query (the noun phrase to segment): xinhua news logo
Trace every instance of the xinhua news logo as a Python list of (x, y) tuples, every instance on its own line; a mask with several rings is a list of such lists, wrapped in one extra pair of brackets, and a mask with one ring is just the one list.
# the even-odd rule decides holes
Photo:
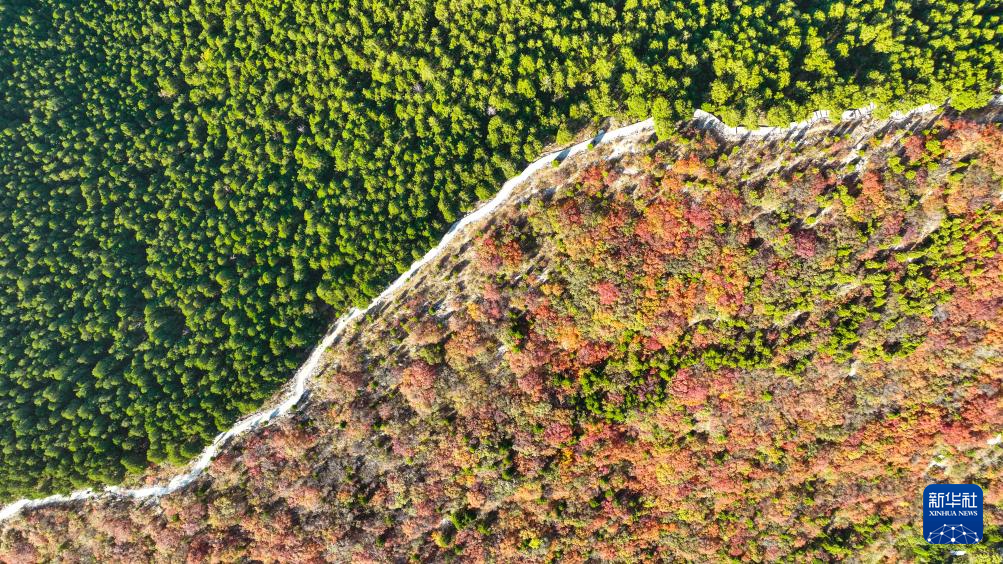
[(923, 521), (924, 537), (927, 542), (933, 544), (974, 544), (982, 541), (984, 532), (983, 515), (983, 492), (980, 486), (972, 484), (931, 484), (926, 487), (923, 494)]

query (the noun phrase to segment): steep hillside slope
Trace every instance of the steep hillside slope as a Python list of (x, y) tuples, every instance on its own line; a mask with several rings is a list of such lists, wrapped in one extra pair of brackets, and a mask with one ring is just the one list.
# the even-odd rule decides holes
[(931, 481), (979, 482), (986, 491), (988, 540), (976, 552), (1000, 543), (1000, 397), (1003, 297), (1003, 132), (996, 126), (955, 118), (918, 118), (902, 126), (876, 127), (873, 122), (809, 130), (804, 137), (737, 144), (692, 127), (653, 146), (599, 148), (537, 176), (474, 237), (423, 270), (391, 300), (353, 325), (330, 350), (325, 368), (304, 407), (281, 423), (239, 440), (192, 487), (148, 505), (106, 500), (32, 511), (1, 525), (1, 560), (310, 561), (374, 560), (633, 561), (658, 555), (670, 560), (821, 558), (882, 555), (902, 559), (943, 556), (923, 543), (917, 531), (921, 489)]
[(329, 0), (8, 0), (0, 3), (0, 454), (0, 502), (117, 483), (160, 463), (186, 464), (220, 433), (280, 389), (331, 320), (370, 299), (437, 241), (450, 224), (551, 143), (566, 144), (572, 132), (612, 115), (629, 121), (654, 116), (667, 127), (701, 107), (734, 124), (786, 124), (822, 107), (837, 112), (875, 102), (880, 114), (929, 102), (971, 109), (987, 102), (1003, 79), (1003, 12), (994, 0), (829, 1), (781, 0), (528, 0)]

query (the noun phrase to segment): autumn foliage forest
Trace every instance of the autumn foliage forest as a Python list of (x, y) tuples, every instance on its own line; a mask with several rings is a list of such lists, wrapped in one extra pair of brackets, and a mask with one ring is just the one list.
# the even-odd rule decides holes
[(957, 115), (923, 119), (858, 135), (852, 125), (812, 132), (804, 138), (735, 144), (690, 127), (610, 161), (600, 147), (537, 177), (485, 227), (417, 276), (394, 300), (359, 322), (332, 348), (306, 405), (281, 423), (241, 438), (190, 488), (145, 505), (109, 500), (32, 511), (1, 526), (0, 560), (203, 561), (617, 561), (840, 560), (942, 560), (950, 554), (921, 540), (920, 493), (930, 481), (976, 482), (986, 491), (986, 541), (967, 550), (970, 558), (988, 557), (1002, 544), (1001, 449), (988, 443), (1003, 427), (1000, 388), (1003, 336), (1003, 130)]
[(183, 465), (239, 417), (255, 410), (284, 384), (329, 323), (352, 306), (364, 304), (438, 240), (449, 225), (552, 143), (566, 144), (575, 132), (611, 117), (623, 122), (654, 116), (666, 129), (703, 107), (733, 124), (786, 124), (822, 107), (837, 112), (875, 102), (877, 116), (929, 102), (964, 109), (984, 105), (1003, 81), (1002, 13), (993, 0), (579, 0), (541, 1), (477, 0), (8, 0), (0, 3), (0, 501), (120, 482), (162, 465)]

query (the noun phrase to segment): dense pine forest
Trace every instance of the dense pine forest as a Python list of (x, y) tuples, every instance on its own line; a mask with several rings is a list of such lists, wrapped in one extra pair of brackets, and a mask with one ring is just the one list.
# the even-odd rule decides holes
[(252, 410), (280, 386), (334, 315), (367, 300), (434, 242), (453, 220), (552, 142), (561, 143), (604, 118), (631, 119), (655, 115), (662, 128), (702, 107), (731, 123), (786, 123), (820, 107), (837, 111), (876, 101), (878, 113), (946, 99), (959, 110), (984, 104), (1003, 77), (1002, 11), (994, 1), (687, 1), (440, 2), (246, 1), (28, 0), (0, 6), (0, 500), (116, 481), (155, 462), (184, 462), (237, 417)]

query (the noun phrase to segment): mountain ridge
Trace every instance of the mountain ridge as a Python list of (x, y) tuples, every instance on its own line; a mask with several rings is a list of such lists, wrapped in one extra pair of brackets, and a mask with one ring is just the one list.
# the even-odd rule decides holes
[[(708, 383), (714, 382), (709, 375), (702, 376), (685, 366), (673, 367), (671, 364), (658, 369), (668, 374), (665, 377), (671, 390), (671, 395), (663, 396), (661, 391), (633, 391), (631, 379), (615, 384), (604, 380), (601, 371), (561, 372), (561, 362), (585, 363), (585, 366), (594, 366), (601, 355), (623, 354), (599, 350), (594, 338), (583, 335), (584, 331), (607, 331), (607, 327), (632, 326), (629, 316), (610, 316), (604, 312), (611, 307), (623, 307), (623, 299), (630, 291), (640, 291), (629, 276), (621, 281), (575, 282), (571, 274), (590, 275), (603, 273), (590, 267), (576, 266), (577, 269), (552, 274), (552, 269), (562, 264), (543, 259), (550, 255), (540, 255), (534, 262), (533, 254), (542, 246), (568, 255), (564, 260), (583, 265), (598, 264), (602, 269), (607, 260), (614, 260), (609, 268), (620, 263), (614, 261), (629, 260), (629, 255), (610, 254), (615, 260), (605, 258), (610, 251), (599, 251), (604, 245), (619, 245), (629, 251), (632, 239), (624, 239), (623, 222), (626, 220), (641, 243), (661, 249), (658, 252), (676, 258), (683, 249), (692, 248), (694, 253), (709, 243), (703, 237), (711, 237), (716, 219), (705, 214), (726, 213), (727, 226), (733, 224), (736, 237), (750, 237), (750, 244), (761, 238), (762, 251), (753, 251), (751, 257), (768, 251), (774, 254), (792, 245), (792, 264), (799, 265), (813, 257), (823, 256), (826, 240), (811, 236), (813, 229), (861, 229), (855, 226), (865, 217), (873, 217), (870, 221), (893, 221), (893, 215), (882, 215), (886, 212), (869, 206), (896, 193), (892, 190), (880, 191), (881, 184), (874, 185), (876, 178), (867, 174), (871, 167), (887, 167), (888, 182), (894, 182), (894, 186), (909, 186), (902, 181), (911, 173), (917, 178), (927, 178), (924, 174), (949, 182), (967, 182), (966, 178), (978, 179), (988, 165), (961, 165), (942, 155), (944, 150), (963, 156), (966, 146), (958, 143), (978, 143), (978, 138), (966, 128), (964, 120), (955, 122), (949, 119), (939, 125), (938, 118), (920, 119), (911, 124), (899, 124), (878, 145), (866, 144), (863, 150), (888, 158), (888, 164), (864, 159), (866, 169), (859, 171), (846, 158), (853, 155), (855, 144), (843, 138), (834, 139), (821, 134), (801, 149), (803, 153), (784, 148), (781, 140), (744, 146), (725, 143), (723, 147), (717, 147), (718, 141), (692, 130), (676, 141), (662, 140), (663, 149), (651, 151), (650, 157), (624, 155), (625, 162), (604, 170), (602, 160), (592, 159), (590, 164), (577, 163), (572, 159), (567, 166), (543, 170), (543, 176), (552, 176), (555, 180), (535, 179), (537, 187), (545, 188), (556, 184), (559, 189), (555, 195), (547, 190), (525, 200), (530, 193), (522, 193), (514, 199), (515, 207), (505, 207), (501, 216), (493, 216), (486, 227), (487, 232), (465, 243), (466, 251), (442, 255), (443, 269), (438, 271), (436, 276), (427, 275), (413, 280), (414, 284), (398, 295), (392, 304), (384, 304), (378, 316), (385, 327), (386, 336), (365, 336), (369, 330), (377, 331), (377, 327), (354, 328), (350, 341), (339, 343), (338, 358), (326, 370), (330, 384), (315, 392), (309, 403), (311, 416), (299, 411), (294, 418), (284, 418), (281, 429), (265, 430), (263, 436), (246, 436), (229, 450), (194, 489), (196, 492), (181, 493), (182, 499), (163, 498), (163, 506), (181, 510), (192, 504), (208, 506), (210, 521), (223, 525), (228, 521), (220, 514), (212, 518), (216, 506), (225, 503), (253, 503), (254, 496), (264, 495), (264, 490), (252, 489), (254, 495), (242, 501), (242, 488), (233, 483), (234, 476), (244, 476), (243, 472), (249, 472), (243, 480), (264, 480), (262, 486), (269, 484), (273, 472), (275, 477), (305, 470), (305, 455), (281, 455), (282, 449), (300, 453), (300, 449), (319, 448), (330, 441), (339, 441), (323, 448), (323, 452), (338, 452), (333, 446), (342, 440), (358, 441), (359, 448), (366, 447), (352, 455), (371, 462), (363, 462), (363, 468), (386, 464), (407, 469), (408, 450), (419, 447), (409, 444), (407, 425), (430, 425), (430, 427), (418, 427), (422, 436), (448, 435), (454, 422), (450, 418), (471, 422), (463, 425), (473, 424), (479, 407), (464, 404), (463, 389), (488, 403), (498, 402), (499, 409), (513, 402), (529, 402), (527, 408), (552, 403), (549, 422), (540, 429), (537, 436), (534, 425), (543, 423), (521, 424), (512, 427), (520, 438), (514, 444), (487, 446), (481, 437), (479, 445), (471, 443), (477, 457), (495, 461), (496, 468), (474, 468), (474, 475), (504, 489), (494, 492), (471, 489), (467, 503), (481, 508), (468, 515), (463, 507), (453, 507), (458, 498), (447, 493), (456, 487), (467, 488), (469, 486), (451, 485), (451, 475), (444, 473), (427, 473), (428, 478), (445, 489), (445, 494), (436, 494), (440, 486), (433, 486), (427, 496), (445, 495), (450, 501), (446, 508), (425, 507), (417, 500), (405, 507), (414, 508), (400, 513), (402, 510), (392, 510), (426, 524), (412, 531), (406, 527), (403, 532), (387, 533), (393, 541), (393, 550), (405, 550), (407, 546), (414, 546), (426, 557), (441, 558), (445, 553), (442, 550), (466, 547), (465, 550), (473, 550), (474, 534), (471, 522), (490, 527), (500, 527), (499, 532), (490, 532), (490, 538), (505, 542), (499, 546), (510, 546), (517, 553), (532, 556), (557, 542), (552, 536), (524, 539), (527, 544), (521, 547), (510, 546), (505, 522), (492, 525), (482, 520), (500, 507), (512, 512), (514, 506), (529, 512), (536, 494), (550, 500), (546, 504), (556, 515), (537, 515), (535, 518), (551, 523), (548, 527), (560, 526), (560, 512), (571, 510), (567, 507), (562, 510), (556, 509), (564, 498), (567, 505), (573, 502), (574, 511), (588, 514), (588, 504), (582, 505), (574, 497), (554, 498), (549, 489), (557, 486), (542, 472), (543, 469), (534, 467), (532, 459), (542, 457), (549, 461), (555, 454), (533, 455), (532, 450), (554, 441), (554, 445), (541, 452), (564, 452), (568, 448), (574, 457), (581, 457), (590, 440), (603, 442), (602, 434), (593, 437), (590, 429), (608, 429), (602, 432), (619, 433), (622, 428), (621, 417), (629, 426), (641, 425), (634, 412), (648, 402), (655, 406), (642, 409), (654, 409), (661, 414), (659, 402), (668, 401), (680, 409), (711, 404), (719, 406), (711, 414), (718, 413), (722, 405), (731, 410), (742, 409), (729, 401), (727, 395), (755, 391), (759, 400), (750, 395), (748, 408), (763, 409), (773, 401), (789, 401), (790, 391), (785, 392), (785, 387), (802, 385), (794, 377), (800, 372), (781, 361), (775, 368), (787, 377), (772, 380), (781, 388), (772, 390), (757, 390), (756, 388), (743, 392), (732, 383), (720, 380), (714, 386), (724, 386), (719, 393), (707, 389)], [(719, 264), (724, 270), (713, 270), (700, 274), (703, 286), (721, 294), (711, 293), (693, 311), (671, 313), (672, 318), (686, 321), (680, 326), (664, 325), (664, 322), (641, 323), (652, 331), (671, 330), (666, 334), (654, 334), (637, 340), (639, 348), (635, 353), (631, 343), (628, 353), (642, 355), (674, 345), (673, 333), (695, 331), (692, 338), (708, 339), (725, 329), (741, 332), (741, 326), (733, 324), (739, 319), (735, 316), (743, 306), (733, 286), (741, 283), (735, 270), (726, 263)], [(882, 300), (877, 289), (882, 287), (894, 288), (879, 276), (902, 276), (908, 271), (907, 264), (929, 254), (949, 252), (952, 244), (948, 239), (929, 248), (917, 250), (917, 245), (930, 237), (923, 228), (923, 221), (905, 222), (905, 240), (877, 249), (873, 257), (854, 262), (854, 268), (846, 272), (854, 273), (850, 281), (837, 278), (834, 283), (856, 287), (848, 290), (856, 299)], [(908, 331), (915, 331), (918, 327), (913, 317), (925, 315), (928, 299), (908, 288), (909, 283), (894, 292), (906, 292), (902, 307), (906, 313), (901, 322), (907, 333), (885, 343), (867, 343), (872, 359), (861, 362), (854, 358), (841, 358), (845, 344), (836, 341), (830, 353), (835, 356), (826, 370), (840, 375), (832, 383), (842, 394), (851, 393), (837, 384), (839, 381), (866, 379), (871, 385), (881, 381), (875, 372), (875, 366), (891, 363), (898, 366), (896, 358), (907, 358), (913, 348), (923, 344), (909, 339), (914, 339)], [(622, 475), (617, 469), (611, 475), (612, 482), (601, 487), (612, 487), (611, 497), (600, 500), (598, 506), (622, 515), (629, 520), (641, 516), (653, 509), (632, 498), (633, 495), (617, 489), (623, 487), (615, 485), (622, 480), (639, 480), (638, 474)], [(358, 507), (349, 499), (336, 502), (335, 497), (324, 495), (320, 506), (314, 506), (312, 510), (290, 509), (292, 515), (299, 519), (312, 519), (313, 512), (322, 512), (338, 507), (355, 515), (361, 527), (370, 522), (363, 508), (368, 505), (375, 511), (380, 503), (370, 500)], [(821, 392), (813, 388), (802, 398), (803, 407), (786, 403), (779, 413), (795, 418), (803, 426), (835, 416), (823, 404), (822, 409), (811, 398)], [(476, 386), (491, 386), (492, 379), (482, 383), (477, 379), (477, 370), (500, 364), (518, 375), (504, 394), (484, 395)], [(715, 180), (715, 173), (733, 175), (728, 177), (739, 183), (739, 173), (745, 166), (750, 170), (776, 170), (766, 178), (752, 177), (748, 193), (738, 193), (749, 202), (745, 211), (735, 211), (737, 203), (729, 194), (731, 181)], [(738, 352), (737, 346), (724, 346), (719, 353), (711, 349), (701, 354), (700, 366), (711, 366), (738, 362), (740, 367), (747, 363), (749, 370), (763, 371), (757, 367), (764, 361), (757, 358), (756, 353), (749, 356), (746, 353), (730, 358), (729, 354)], [(944, 199), (942, 206), (961, 219), (968, 208), (984, 200), (988, 194), (967, 193), (937, 187), (936, 182), (931, 181), (930, 188), (946, 191), (936, 197)], [(804, 319), (811, 319), (810, 308), (806, 314), (803, 305), (789, 310), (772, 311), (764, 306), (756, 315), (775, 320), (770, 325), (764, 325), (768, 329), (771, 325), (793, 332)], [(675, 226), (679, 223), (672, 199), (664, 201), (658, 200), (666, 195), (688, 201), (681, 209), (692, 226), (698, 226), (705, 235), (681, 235), (661, 228)], [(494, 326), (504, 320), (505, 312), (513, 309), (534, 312), (528, 322), (517, 316), (506, 330), (500, 331), (496, 337), (483, 334), (479, 326), (486, 319)], [(707, 434), (712, 438), (721, 433), (721, 424), (696, 411), (693, 417), (697, 420), (686, 425), (693, 425), (694, 438)], [(591, 321), (587, 316), (571, 325), (579, 334), (567, 328), (567, 321), (561, 321), (562, 316), (576, 316), (574, 309), (561, 313), (554, 310), (561, 303), (597, 312), (594, 315), (604, 315)], [(826, 195), (833, 187), (845, 186), (845, 191), (826, 196), (826, 207), (794, 190), (804, 190), (815, 185)], [(333, 482), (313, 483), (308, 472), (298, 483), (309, 482), (315, 488), (324, 485), (348, 488), (354, 488), (350, 471)], [(836, 165), (821, 172), (811, 172), (811, 151), (820, 151)], [(225, 549), (210, 537), (198, 536), (199, 540), (192, 548), (199, 555)], [(348, 409), (347, 399), (338, 397), (339, 394), (358, 395), (377, 394), (367, 401), (375, 402), (364, 409), (362, 407)], [(312, 494), (271, 492), (271, 500), (287, 499), (283, 503), (298, 506)], [(625, 378), (633, 361), (629, 355), (617, 362), (617, 370), (608, 364), (598, 363), (607, 374), (623, 374)], [(569, 227), (534, 243), (532, 238), (526, 237), (527, 228), (539, 233), (549, 233), (556, 220)], [(969, 438), (964, 428), (950, 429), (961, 440), (994, 441), (991, 429)], [(624, 462), (644, 467), (644, 460), (624, 444), (616, 456), (625, 456)], [(678, 300), (686, 301), (687, 292), (702, 291), (699, 284), (689, 291), (685, 285), (675, 289), (656, 287), (644, 291), (673, 291)], [(783, 211), (790, 207), (797, 212), (794, 217), (806, 214), (798, 220), (783, 220), (793, 227), (780, 226), (765, 221), (791, 212)], [(548, 484), (539, 494), (534, 489), (520, 493), (505, 490), (511, 482), (520, 488), (531, 487), (534, 478)], [(372, 348), (368, 358), (372, 365), (352, 360), (348, 351), (362, 347)], [(936, 289), (956, 276), (949, 273), (958, 266), (948, 266), (943, 282), (937, 282), (930, 288), (945, 299), (953, 299), (951, 293)], [(741, 341), (747, 351), (758, 351), (764, 344), (756, 339), (772, 339), (765, 330), (762, 338), (753, 333), (748, 342)], [(311, 425), (319, 425), (338, 435), (338, 418), (348, 423), (337, 439), (327, 433), (310, 432)], [(60, 514), (57, 510), (41, 510), (31, 522), (41, 523)], [(776, 452), (766, 451), (761, 472), (766, 472), (770, 467), (769, 458), (783, 456), (783, 448)], [(860, 315), (852, 303), (839, 306), (847, 311), (837, 314), (851, 319)], [(631, 213), (621, 207), (627, 205), (642, 206), (646, 215), (631, 219)], [(965, 219), (958, 226), (964, 226), (966, 222), (993, 222), (993, 216), (985, 214)], [(583, 239), (574, 245), (572, 243), (584, 236), (580, 229), (590, 229), (602, 234), (598, 239)], [(546, 400), (549, 396), (559, 398), (566, 393), (561, 390), (576, 390), (578, 400)], [(455, 445), (443, 445), (445, 455), (462, 458), (463, 449), (452, 450)], [(563, 347), (580, 347), (570, 360), (564, 359), (560, 350)], [(664, 489), (673, 483), (670, 470), (665, 484), (660, 479), (648, 485)], [(993, 289), (987, 285), (973, 291), (973, 300), (980, 292), (986, 293), (987, 299), (992, 299)], [(247, 550), (257, 550), (264, 537), (251, 533), (252, 543)], [(524, 233), (512, 239), (499, 229), (500, 224), (513, 227), (515, 234)], [(885, 453), (896, 464), (904, 464), (907, 469), (913, 466), (894, 453)], [(363, 550), (354, 540), (345, 546), (336, 543), (334, 546), (343, 550)], [(875, 448), (869, 434), (862, 434), (858, 440), (869, 448)], [(940, 212), (935, 206), (918, 217), (936, 218)], [(726, 497), (737, 495), (720, 484), (718, 494)], [(564, 286), (575, 298), (560, 298), (559, 287)], [(767, 550), (772, 545), (757, 543), (760, 556), (770, 553)], [(906, 155), (903, 163), (892, 160), (902, 147)], [(541, 358), (536, 355), (545, 353), (555, 360), (540, 366)], [(838, 173), (847, 177), (845, 184), (830, 178), (829, 175)], [(407, 486), (408, 496), (418, 496), (417, 484)], [(738, 433), (741, 438), (742, 427), (725, 426), (727, 433)], [(861, 396), (858, 401), (889, 401), (884, 398)], [(955, 223), (946, 223), (945, 234), (957, 232)], [(796, 360), (799, 354), (797, 345), (785, 353)], [(702, 439), (685, 438), (696, 443), (686, 443), (705, 449)], [(737, 438), (723, 443), (725, 451), (736, 446)], [(540, 370), (559, 379), (553, 382), (541, 378)], [(729, 246), (722, 247), (729, 257), (739, 250)], [(839, 340), (851, 337), (856, 331), (838, 333)], [(539, 418), (531, 409), (518, 417)], [(534, 219), (521, 219), (523, 209), (529, 210)], [(716, 198), (705, 205), (697, 199), (698, 196)], [(525, 298), (521, 293), (523, 281), (530, 281)], [(821, 545), (802, 550), (837, 550), (838, 547), (821, 548)], [(422, 296), (437, 298), (427, 306), (422, 303)], [(377, 482), (361, 481), (362, 492)], [(394, 367), (398, 359), (407, 360), (402, 373), (400, 367)], [(564, 420), (571, 411), (577, 423), (570, 424)], [(600, 537), (597, 550), (610, 550)], [(391, 437), (389, 446), (381, 446), (381, 437)], [(436, 515), (434, 527), (426, 514), (429, 511)], [(846, 234), (834, 238), (852, 242), (854, 239)], [(899, 512), (893, 512), (893, 523), (901, 523)], [(388, 458), (381, 448), (391, 448), (394, 455)], [(420, 290), (415, 290), (418, 284), (431, 284), (440, 290), (424, 286)], [(240, 474), (230, 475), (230, 468), (243, 468)], [(577, 459), (581, 464), (594, 464), (593, 459)], [(776, 194), (760, 191), (763, 186), (778, 191)], [(984, 273), (976, 277), (984, 285), (988, 279)], [(425, 531), (420, 535), (405, 543), (413, 532)], [(98, 503), (106, 512), (114, 509), (104, 504), (107, 500)], [(270, 441), (286, 441), (286, 446), (271, 445)], [(473, 260), (475, 268), (463, 265), (464, 260)], [(399, 319), (397, 328), (384, 319)], [(235, 538), (226, 542), (233, 546), (242, 545)], [(791, 199), (782, 197), (784, 190), (792, 191)], [(370, 546), (374, 557), (383, 553)], [(713, 554), (725, 554), (727, 550), (736, 550), (734, 543), (723, 553), (712, 552)], [(865, 257), (872, 252), (864, 247), (861, 252)], [(862, 219), (844, 220), (845, 214)], [(77, 517), (86, 520), (93, 518), (90, 514)], [(562, 464), (560, 457), (553, 459), (553, 464)], [(480, 342), (486, 339), (495, 344), (490, 346)], [(953, 453), (962, 460), (966, 456), (964, 453)], [(188, 517), (181, 518), (183, 523), (193, 523)], [(645, 383), (644, 386), (658, 384), (658, 376), (652, 383)], [(296, 429), (306, 423), (305, 433)], [(785, 241), (790, 228), (792, 241)], [(494, 353), (499, 340), (501, 353)], [(705, 537), (710, 531), (695, 531)], [(209, 495), (205, 503), (197, 497)], [(787, 308), (798, 304), (779, 303)], [(908, 382), (900, 377), (889, 381)], [(352, 459), (351, 457), (337, 463), (346, 464)], [(728, 521), (719, 521), (716, 526), (724, 526)], [(437, 327), (437, 323), (446, 323), (448, 327)], [(647, 203), (648, 198), (653, 198), (656, 204)], [(503, 221), (507, 217), (516, 219), (512, 222)], [(468, 293), (467, 299), (456, 294)], [(941, 131), (941, 133), (924, 133), (924, 131)], [(863, 383), (855, 384), (867, 391)], [(745, 383), (745, 377), (734, 377)], [(840, 212), (826, 211), (834, 207)], [(661, 416), (670, 417), (671, 410)], [(675, 275), (666, 275), (671, 282)], [(338, 416), (338, 409), (347, 414)], [(724, 338), (728, 335), (722, 334), (714, 338)], [(671, 261), (665, 265), (674, 269)], [(505, 432), (506, 426), (495, 432)], [(672, 456), (682, 456), (685, 450)], [(829, 456), (844, 456), (837, 452)], [(991, 130), (985, 130), (985, 135), (992, 134)], [(452, 410), (441, 406), (453, 405)], [(628, 338), (629, 343), (635, 342), (633, 337)], [(655, 187), (662, 186), (663, 194)], [(552, 205), (549, 199), (558, 198)], [(866, 534), (854, 531), (851, 535)], [(931, 315), (938, 315), (936, 307)], [(814, 409), (816, 412), (796, 410)], [(911, 254), (922, 251), (918, 257)], [(830, 398), (828, 401), (837, 401), (839, 398)], [(682, 468), (682, 459), (676, 462)], [(257, 485), (248, 485), (249, 488), (258, 488)], [(487, 496), (478, 502), (478, 496)], [(7, 534), (16, 534), (9, 528)], [(901, 173), (893, 170), (902, 167)], [(513, 305), (522, 300), (523, 305)], [(504, 376), (506, 383), (511, 376)], [(870, 503), (869, 498), (864, 498), (864, 502)], [(922, 200), (922, 192), (916, 194)], [(754, 226), (750, 234), (748, 226)], [(445, 382), (439, 382), (440, 378), (446, 378)], [(463, 386), (450, 392), (455, 386)], [(823, 444), (834, 439), (823, 440)], [(457, 479), (462, 478), (463, 474), (458, 474)], [(271, 456), (278, 456), (273, 462)], [(960, 175), (957, 180), (952, 175)], [(945, 265), (953, 264), (950, 260)]]

